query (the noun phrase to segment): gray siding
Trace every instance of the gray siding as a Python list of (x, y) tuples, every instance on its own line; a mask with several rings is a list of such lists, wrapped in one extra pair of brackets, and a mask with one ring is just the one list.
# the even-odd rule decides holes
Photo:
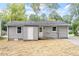
[(57, 38), (57, 31), (52, 31), (52, 27), (44, 27), (43, 32), (43, 37), (46, 38)]
[(17, 33), (17, 27), (8, 27), (8, 38), (16, 39), (21, 38), (23, 38), (23, 26), (22, 28), (22, 32), (21, 33)]
[(57, 28), (56, 26), (56, 31), (52, 31), (52, 27), (45, 27), (43, 30), (43, 38), (64, 38), (62, 39), (67, 38), (68, 38), (68, 26), (58, 26)]
[[(30, 39), (28, 39), (27, 35), (28, 37), (28, 31), (27, 33), (28, 26), (23, 26), (22, 29), (21, 33), (17, 33), (17, 27), (8, 27), (8, 39), (21, 39), (26, 40), (30, 40)], [(33, 39), (31, 39), (32, 40), (38, 40), (38, 27), (33, 27)]]
[(27, 31), (27, 27), (25, 25), (23, 28), (23, 40), (27, 40), (27, 35), (28, 35)]
[[(44, 27), (43, 30), (42, 34), (43, 32), (43, 37), (41, 38), (68, 38), (68, 27), (66, 26), (62, 26), (56, 27), (56, 31), (52, 31), (52, 26), (50, 27)], [(21, 33), (17, 33), (17, 27), (8, 27), (8, 38), (11, 39), (17, 39), (22, 38), (20, 39), (26, 40), (30, 40), (30, 39), (28, 39), (28, 30), (27, 29), (32, 26), (23, 26), (22, 28), (22, 32)], [(39, 31), (38, 27), (32, 27), (33, 29), (33, 39), (31, 39), (32, 40), (38, 40), (39, 35)]]
[(68, 27), (66, 26), (62, 26), (58, 27), (59, 36), (58, 34), (59, 38), (68, 38)]
[(38, 40), (38, 27), (33, 27), (34, 31), (33, 29), (33, 34), (34, 40)]
[(23, 36), (23, 40), (38, 40), (38, 27), (32, 27), (33, 29), (33, 39), (28, 39), (28, 29), (27, 31), (28, 27), (29, 26), (24, 26), (23, 29), (23, 34), (24, 32)]

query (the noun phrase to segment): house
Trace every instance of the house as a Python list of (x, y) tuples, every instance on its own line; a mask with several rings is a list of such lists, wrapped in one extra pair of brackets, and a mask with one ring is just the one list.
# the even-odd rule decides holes
[(38, 40), (39, 38), (44, 39), (50, 38), (54, 39), (58, 38), (56, 39), (64, 38), (62, 39), (68, 38), (68, 27), (69, 25), (64, 22), (60, 21), (62, 22), (58, 21), (29, 21), (25, 22), (21, 21), (11, 21), (13, 22), (9, 22), (7, 25), (7, 28), (8, 40)]

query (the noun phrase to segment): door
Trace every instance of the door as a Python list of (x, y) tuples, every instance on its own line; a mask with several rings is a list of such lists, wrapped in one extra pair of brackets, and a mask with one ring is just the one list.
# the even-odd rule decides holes
[(43, 27), (39, 27), (39, 38), (43, 38)]
[(67, 27), (59, 27), (59, 38), (64, 38), (68, 37), (67, 35), (68, 31), (67, 33)]
[(28, 40), (33, 40), (33, 27), (29, 27), (27, 28), (28, 30), (27, 29), (28, 35), (27, 33)]

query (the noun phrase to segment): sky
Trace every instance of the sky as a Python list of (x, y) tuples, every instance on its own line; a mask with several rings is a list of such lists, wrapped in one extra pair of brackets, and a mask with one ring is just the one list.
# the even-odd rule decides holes
[(60, 5), (60, 6), (58, 10), (58, 13), (62, 16), (68, 14), (69, 14), (69, 9), (67, 8), (71, 5), (67, 3), (62, 3), (58, 5)]
[[(68, 8), (70, 4), (66, 3), (59, 3), (59, 7), (57, 11), (61, 16), (65, 16), (63, 15), (69, 14)], [(27, 9), (26, 14), (30, 15), (28, 14), (34, 13), (32, 12), (32, 8), (30, 8), (30, 6), (25, 5), (26, 11)], [(7, 4), (5, 3), (0, 3), (0, 10), (5, 10), (7, 8)], [(43, 7), (41, 7), (42, 9), (42, 13), (48, 14), (46, 9), (43, 9)]]

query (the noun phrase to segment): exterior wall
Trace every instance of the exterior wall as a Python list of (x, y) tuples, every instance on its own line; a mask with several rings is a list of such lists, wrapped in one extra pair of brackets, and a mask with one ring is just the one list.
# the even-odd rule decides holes
[(43, 38), (57, 38), (57, 29), (56, 31), (52, 31), (52, 27), (44, 27), (43, 32)]
[(59, 26), (57, 27), (56, 25), (56, 31), (52, 31), (52, 27), (45, 27), (43, 30), (43, 38), (64, 38), (62, 39), (68, 38), (68, 26)]
[(34, 31), (33, 29), (33, 34), (34, 40), (38, 40), (38, 34), (39, 36), (38, 31), (38, 27), (33, 27)]
[[(29, 40), (38, 40), (38, 27), (33, 27), (29, 26), (31, 27), (24, 26), (23, 29), (24, 29), (23, 32), (24, 33), (23, 36), (23, 40)], [(32, 32), (33, 29), (33, 32), (33, 39), (32, 38), (32, 36), (29, 37), (31, 38), (29, 39), (28, 38), (29, 34), (32, 35), (30, 34), (32, 34), (31, 31)], [(28, 29), (31, 29), (30, 32), (30, 33), (29, 32), (28, 34)]]
[[(8, 27), (8, 38), (10, 39), (14, 39), (23, 38), (23, 31), (21, 33), (17, 33), (17, 27)], [(22, 29), (23, 30), (23, 26)]]
[[(23, 26), (22, 29), (21, 33), (17, 33), (17, 27), (8, 27), (8, 39), (18, 39), (29, 40), (38, 40), (38, 27), (34, 27), (27, 26)], [(28, 28), (30, 28), (28, 27), (33, 28), (33, 39), (31, 39), (31, 37), (28, 39)], [(32, 32), (31, 30), (30, 33)]]
[(66, 26), (59, 26), (58, 29), (58, 35), (59, 33), (58, 37), (61, 38), (68, 38), (68, 27)]
[[(21, 33), (17, 33), (17, 27), (8, 27), (8, 38), (11, 39), (18, 39), (29, 40), (38, 40), (39, 35), (39, 31), (38, 27), (27, 26), (23, 26), (22, 29)], [(56, 31), (52, 31), (52, 27), (43, 27), (43, 31), (42, 34), (43, 32), (43, 37), (41, 38), (68, 38), (68, 27), (66, 26), (58, 26), (60, 27), (56, 27)], [(28, 39), (28, 28), (32, 29), (33, 31), (32, 35), (33, 33), (33, 39), (32, 38)], [(30, 29), (30, 34), (32, 32)]]
[(27, 40), (28, 30), (27, 32), (27, 27), (25, 25), (23, 28), (23, 40)]

